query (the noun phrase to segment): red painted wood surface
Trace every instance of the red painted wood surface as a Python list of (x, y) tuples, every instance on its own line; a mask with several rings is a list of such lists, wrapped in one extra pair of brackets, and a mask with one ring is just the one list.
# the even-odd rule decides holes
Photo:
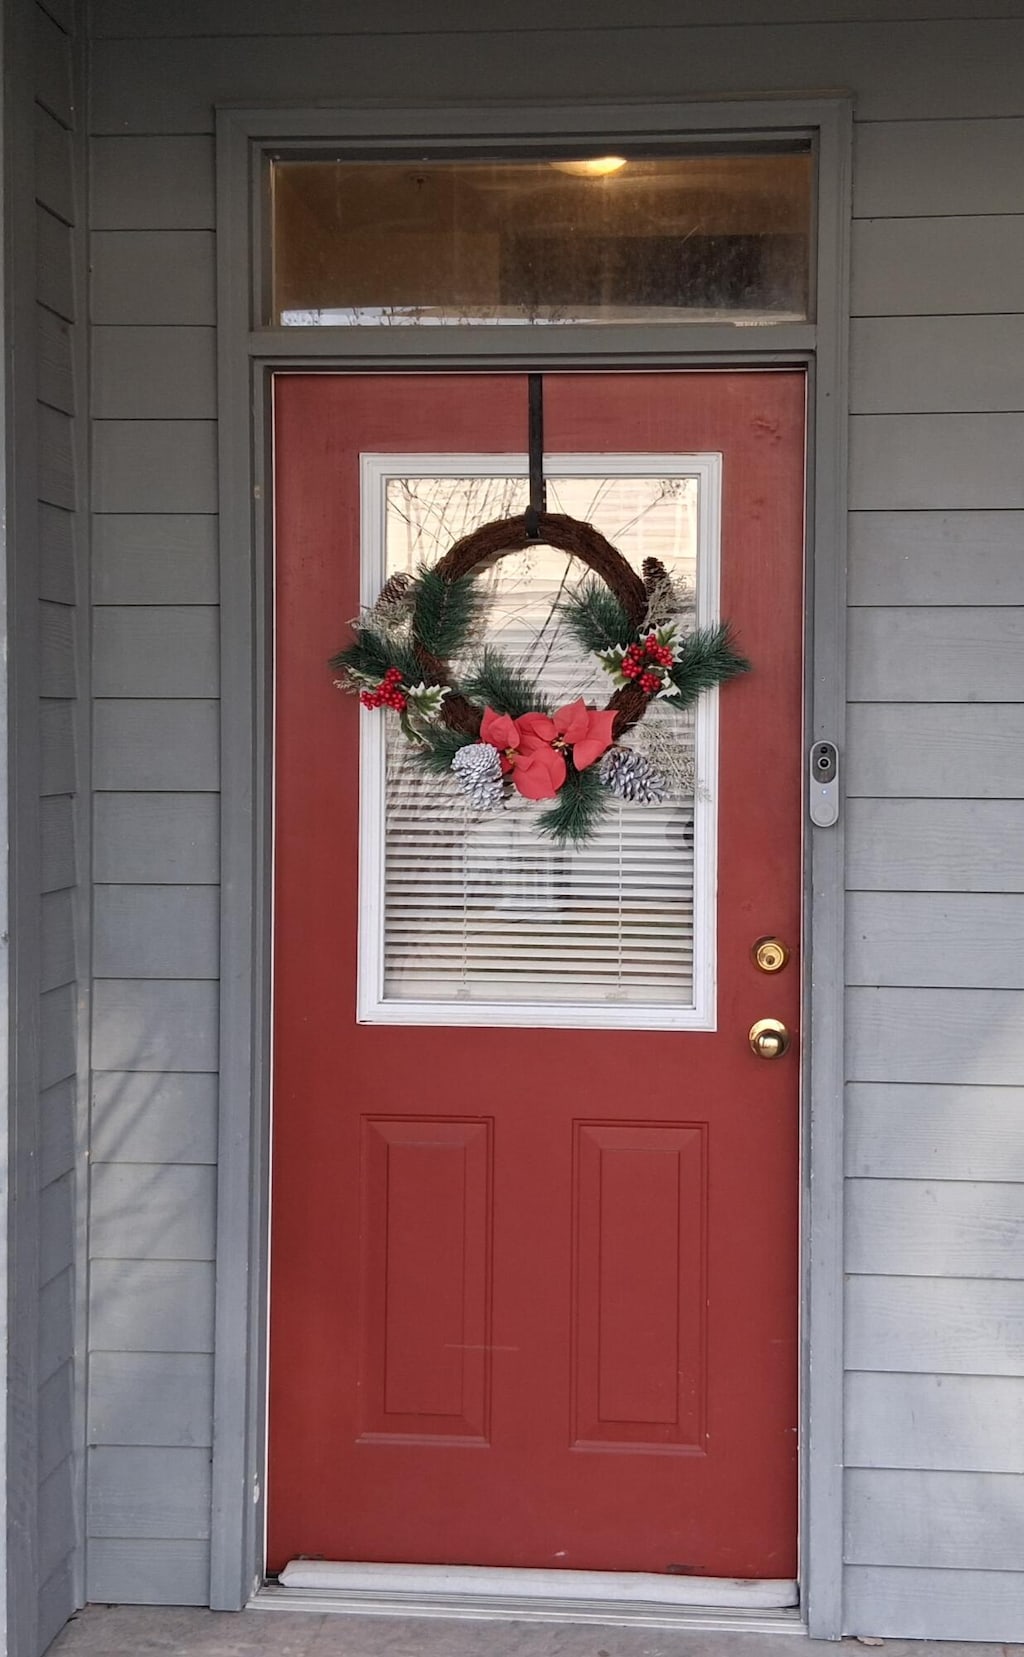
[[(723, 452), (723, 606), (756, 670), (721, 693), (718, 1032), (712, 1033), (374, 1027), (355, 1025), (358, 706), (334, 690), (325, 664), (358, 607), (359, 452), (522, 452), (527, 387), (523, 376), (282, 376), (276, 383), (276, 782), (275, 1069), (270, 1398), (269, 1568), (294, 1557), (633, 1570), (779, 1579), (796, 1574), (798, 1051), (771, 1063), (751, 1055), (746, 1032), (758, 1016), (779, 1015), (796, 1033), (800, 1013), (801, 677), (804, 380), (790, 373), (551, 375), (545, 382), (546, 445), (552, 452)], [(795, 949), (788, 968), (769, 979), (751, 963), (751, 943), (775, 932)]]

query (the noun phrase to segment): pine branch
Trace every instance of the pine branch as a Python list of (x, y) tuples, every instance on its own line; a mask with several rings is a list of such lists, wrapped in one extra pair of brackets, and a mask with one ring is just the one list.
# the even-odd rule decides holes
[(537, 821), (538, 832), (562, 844), (581, 845), (592, 836), (609, 803), (609, 792), (601, 783), (596, 764), (578, 772), (570, 763), (565, 781), (555, 798), (555, 803), (541, 814)]
[(436, 725), (424, 729), (413, 752), (416, 759), (426, 770), (435, 775), (444, 775), (450, 771), (453, 758), (462, 747), (479, 739), (465, 733), (456, 731), (442, 725)]
[(330, 669), (337, 673), (351, 673), (355, 678), (375, 683), (379, 682), (390, 667), (397, 667), (408, 685), (419, 683), (423, 678), (423, 670), (407, 640), (384, 636), (369, 628), (362, 627), (355, 630), (353, 642), (334, 655), (329, 662)]
[(702, 692), (750, 670), (750, 663), (736, 652), (728, 623), (698, 629), (688, 636), (669, 675), (676, 693), (665, 698), (667, 705), (677, 708), (684, 708), (692, 704)]
[(490, 707), (496, 712), (515, 718), (529, 712), (548, 712), (548, 703), (533, 681), (513, 668), (497, 649), (485, 648), (479, 662), (460, 686), (465, 695)]
[(618, 600), (601, 581), (589, 580), (564, 598), (558, 608), (563, 622), (586, 652), (603, 653), (618, 647), (624, 647), (636, 639), (636, 631)]
[(419, 572), (416, 583), (413, 613), (413, 635), (433, 655), (444, 661), (458, 655), (466, 648), (473, 627), (480, 613), (481, 599), (472, 574), (448, 582), (435, 568), (423, 566)]

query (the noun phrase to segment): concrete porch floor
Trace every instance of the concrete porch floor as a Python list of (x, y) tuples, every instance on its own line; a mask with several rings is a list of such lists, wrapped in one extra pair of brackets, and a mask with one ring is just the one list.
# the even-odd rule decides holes
[[(581, 1625), (415, 1619), (295, 1612), (214, 1613), (196, 1609), (120, 1607), (88, 1607), (72, 1620), (50, 1648), (49, 1657), (239, 1657), (802, 1657), (836, 1648), (825, 1645), (810, 1647), (800, 1635), (682, 1633)], [(1024, 1646), (887, 1640), (883, 1657), (1024, 1657)], [(868, 1657), (868, 1648), (847, 1640), (843, 1657)]]

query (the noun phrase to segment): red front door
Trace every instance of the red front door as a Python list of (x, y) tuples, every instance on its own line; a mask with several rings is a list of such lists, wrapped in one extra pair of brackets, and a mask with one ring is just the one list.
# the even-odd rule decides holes
[[(326, 664), (360, 605), (360, 557), (367, 553), (367, 456), (422, 456), (425, 474), (445, 456), (481, 457), (499, 479), (525, 447), (524, 376), (282, 376), (276, 382), (276, 831), (273, 1205), (270, 1388), (269, 1569), (293, 1558), (602, 1569), (773, 1579), (795, 1576), (797, 1419), (798, 1048), (770, 1063), (752, 1053), (749, 1027), (770, 1014), (796, 1032), (800, 1007), (801, 685), (804, 380), (797, 372), (552, 375), (545, 379), (545, 450), (587, 471), (669, 473), (671, 456), (721, 456), (721, 605), (753, 670), (720, 692), (716, 765), (694, 785), (696, 844), (711, 922), (673, 955), (668, 924), (620, 928), (636, 988), (601, 988), (601, 953), (584, 958), (579, 925), (565, 927), (558, 894), (583, 868), (568, 855), (497, 932), (476, 935), (463, 991), (532, 958), (548, 1004), (571, 995), (590, 1008), (541, 1020), (515, 1010), (490, 1027), (439, 1007), (406, 1024), (401, 1009), (357, 1023), (358, 935), (381, 930), (365, 881), (378, 835), (399, 873), (385, 900), (401, 977), (404, 927), (436, 888), (436, 927), (415, 946), (446, 984), (458, 903), (416, 846), (429, 803), (396, 829), (364, 808), (360, 899), (360, 723), (379, 719), (333, 688)], [(593, 881), (667, 883), (689, 857), (681, 807), (621, 874), (598, 865)], [(664, 1027), (691, 950), (715, 1009), (703, 1027)], [(785, 970), (767, 977), (751, 959), (752, 944), (776, 934), (794, 951)], [(637, 531), (601, 515), (615, 490), (587, 484), (595, 525), (614, 539)], [(682, 523), (689, 486), (669, 478), (648, 494)], [(552, 967), (553, 938), (571, 964)]]

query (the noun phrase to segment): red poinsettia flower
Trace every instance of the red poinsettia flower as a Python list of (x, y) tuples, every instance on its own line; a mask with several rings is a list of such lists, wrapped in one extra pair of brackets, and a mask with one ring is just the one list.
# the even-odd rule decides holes
[(611, 745), (613, 727), (616, 714), (614, 710), (592, 710), (580, 699), (557, 710), (553, 717), (560, 736), (572, 750), (574, 764), (577, 770), (584, 770), (602, 756)]
[(552, 798), (565, 781), (567, 770), (564, 753), (571, 748), (574, 765), (579, 770), (585, 769), (603, 754), (611, 744), (615, 712), (589, 710), (581, 698), (560, 708), (551, 716), (540, 713), (528, 713), (516, 719), (485, 709), (479, 737), (499, 750), (503, 772), (511, 772), (514, 786), (526, 798), (537, 800)]

